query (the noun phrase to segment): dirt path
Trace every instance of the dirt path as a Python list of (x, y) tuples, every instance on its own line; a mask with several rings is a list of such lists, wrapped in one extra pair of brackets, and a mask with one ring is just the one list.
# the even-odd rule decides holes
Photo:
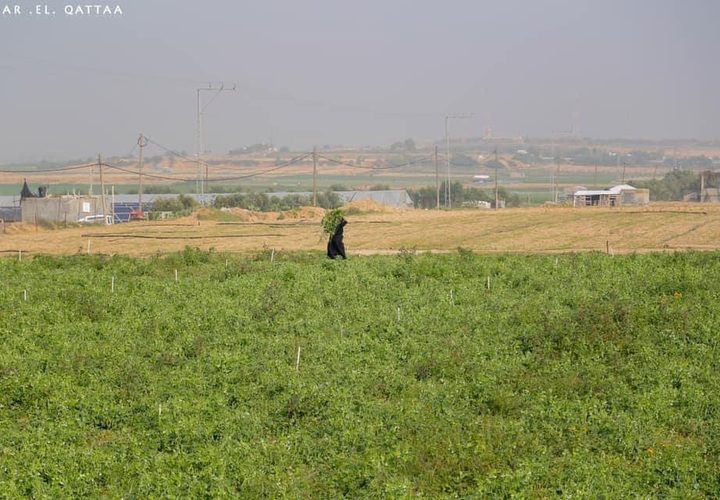
[[(350, 255), (393, 254), (403, 249), (419, 251), (448, 252), (460, 247), (483, 253), (557, 253), (579, 251), (641, 252), (694, 249), (705, 250), (720, 249), (720, 206), (689, 204), (663, 204), (641, 209), (582, 209), (560, 208), (509, 209), (498, 211), (467, 210), (448, 212), (414, 210), (348, 216), (349, 223), (345, 233), (345, 242)], [(106, 226), (51, 229), (19, 224), (7, 225), (4, 233), (0, 232), (0, 255), (14, 254), (20, 249), (26, 254), (74, 254), (88, 252), (95, 253), (145, 256), (182, 250), (186, 245), (225, 252), (255, 252), (271, 248), (277, 251), (324, 251), (326, 241), (320, 230), (320, 216), (315, 214), (310, 218), (253, 223), (231, 224), (187, 218), (166, 222), (144, 222)]]

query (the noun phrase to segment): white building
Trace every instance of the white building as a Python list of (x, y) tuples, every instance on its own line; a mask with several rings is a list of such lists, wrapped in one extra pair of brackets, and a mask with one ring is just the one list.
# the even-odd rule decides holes
[(641, 206), (649, 204), (649, 189), (639, 189), (627, 184), (618, 185), (606, 190), (578, 190), (573, 195), (573, 207), (596, 206), (612, 207), (621, 206)]

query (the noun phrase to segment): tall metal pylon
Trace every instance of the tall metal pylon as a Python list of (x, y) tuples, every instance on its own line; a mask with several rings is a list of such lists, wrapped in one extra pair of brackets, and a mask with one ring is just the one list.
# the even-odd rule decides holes
[[(204, 194), (204, 180), (202, 164), (202, 156), (204, 147), (203, 140), (203, 114), (205, 110), (216, 97), (223, 91), (236, 91), (236, 83), (231, 87), (227, 87), (222, 82), (216, 86), (212, 83), (208, 83), (207, 87), (202, 87), (196, 88), (197, 102), (197, 119), (196, 140), (197, 150), (196, 157), (198, 169), (198, 177), (196, 183), (196, 191), (200, 194)], [(203, 106), (201, 100), (201, 92), (216, 92), (207, 103)]]

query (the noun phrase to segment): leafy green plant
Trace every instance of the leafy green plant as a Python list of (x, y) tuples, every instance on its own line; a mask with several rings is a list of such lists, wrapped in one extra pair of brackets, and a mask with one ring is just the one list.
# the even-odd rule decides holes
[(337, 208), (326, 212), (321, 222), (323, 233), (330, 235), (333, 235), (340, 224), (345, 214), (345, 212), (341, 209)]

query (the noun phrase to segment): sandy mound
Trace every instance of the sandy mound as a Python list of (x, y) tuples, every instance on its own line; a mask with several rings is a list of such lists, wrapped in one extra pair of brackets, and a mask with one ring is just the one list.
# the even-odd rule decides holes
[(195, 214), (198, 220), (209, 220), (223, 222), (272, 222), (286, 220), (320, 220), (324, 216), (325, 210), (319, 207), (301, 207), (296, 209), (278, 212), (268, 212), (252, 211), (247, 209), (237, 208), (224, 209), (220, 210), (211, 208), (200, 208)]
[(377, 202), (372, 200), (357, 200), (359, 201), (354, 201), (347, 204), (342, 207), (348, 215), (367, 213), (399, 213), (401, 210)]

